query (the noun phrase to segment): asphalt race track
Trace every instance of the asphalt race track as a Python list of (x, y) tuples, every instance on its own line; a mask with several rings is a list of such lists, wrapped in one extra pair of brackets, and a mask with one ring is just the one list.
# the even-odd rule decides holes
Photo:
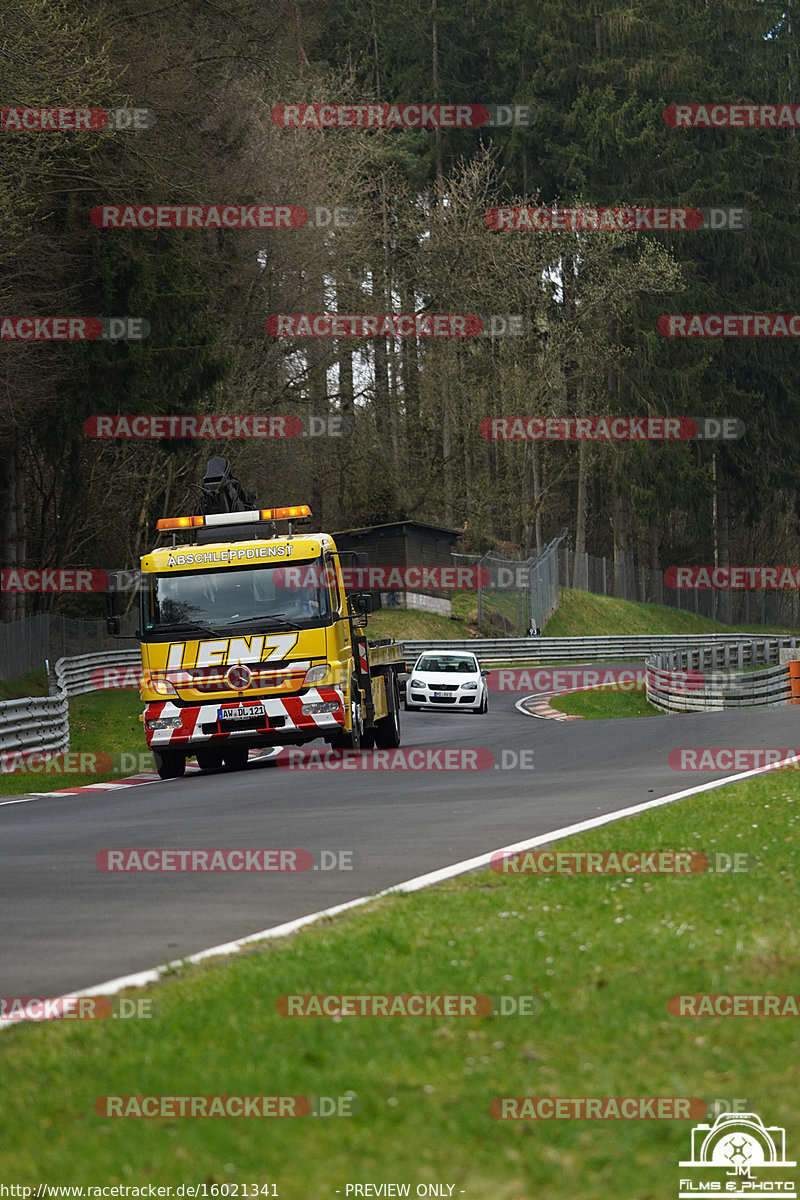
[[(681, 746), (796, 746), (798, 714), (792, 707), (732, 710), (647, 719), (559, 722), (526, 718), (514, 708), (518, 695), (491, 693), (489, 714), (403, 713), (403, 747), (486, 748), (493, 753), (496, 767), (482, 771), (291, 771), (256, 762), (240, 772), (217, 772), (111, 792), (45, 797), (0, 806), (0, 872), (5, 896), (0, 917), (4, 995), (56, 996), (103, 983), (376, 891), (478, 854), (721, 777), (720, 773), (672, 771), (666, 760), (671, 749)], [(95, 854), (107, 848), (214, 848), (219, 847), (352, 851), (352, 869), (287, 873), (105, 873), (95, 866)], [(533, 769), (500, 769), (503, 752), (533, 749)]]

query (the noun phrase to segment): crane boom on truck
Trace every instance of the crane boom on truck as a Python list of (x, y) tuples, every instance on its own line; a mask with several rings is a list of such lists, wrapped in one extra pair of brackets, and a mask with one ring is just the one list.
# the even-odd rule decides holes
[[(298, 745), (321, 738), (338, 749), (400, 746), (400, 704), (397, 674), (404, 670), (403, 646), (389, 639), (368, 642), (365, 631), (372, 596), (345, 590), (339, 551), (328, 533), (295, 534), (292, 523), (312, 517), (306, 505), (262, 509), (255, 506), (255, 493), (245, 491), (222, 457), (210, 459), (195, 514), (160, 519), (157, 530), (170, 536), (171, 544), (157, 547), (141, 558), (140, 619), (142, 720), (146, 739), (162, 779), (182, 776), (187, 758), (194, 756), (202, 769), (245, 766), (251, 748)], [(108, 595), (109, 632), (118, 630), (115, 576), (111, 577)], [(278, 532), (278, 523), (289, 522), (286, 532)]]

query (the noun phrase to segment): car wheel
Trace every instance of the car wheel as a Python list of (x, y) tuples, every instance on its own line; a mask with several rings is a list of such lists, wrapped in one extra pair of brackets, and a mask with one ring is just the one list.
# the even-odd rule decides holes
[(162, 780), (181, 777), (185, 774), (186, 754), (176, 750), (161, 748), (156, 748), (152, 750), (157, 772)]
[(196, 760), (201, 770), (212, 770), (221, 768), (223, 763), (223, 752), (219, 750), (209, 749), (203, 749), (196, 752)]
[(242, 747), (233, 747), (224, 750), (222, 755), (225, 766), (230, 769), (235, 770), (239, 770), (245, 767), (248, 761), (249, 755), (249, 749)]
[(409, 704), (407, 700), (404, 704), (404, 708), (406, 712), (418, 711), (418, 707)]

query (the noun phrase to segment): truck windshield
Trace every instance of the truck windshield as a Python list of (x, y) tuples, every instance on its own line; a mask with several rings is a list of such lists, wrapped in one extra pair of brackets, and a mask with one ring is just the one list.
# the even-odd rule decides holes
[[(145, 634), (153, 636), (181, 633), (191, 636), (192, 629), (218, 633), (230, 625), (243, 630), (251, 621), (256, 629), (261, 621), (266, 625), (309, 628), (327, 624), (330, 618), (329, 596), (326, 586), (295, 586), (282, 567), (272, 565), (212, 571), (196, 570), (143, 577), (142, 602), (142, 629)], [(303, 578), (310, 577), (313, 583), (313, 571), (303, 571)], [(299, 564), (310, 568), (313, 564)]]

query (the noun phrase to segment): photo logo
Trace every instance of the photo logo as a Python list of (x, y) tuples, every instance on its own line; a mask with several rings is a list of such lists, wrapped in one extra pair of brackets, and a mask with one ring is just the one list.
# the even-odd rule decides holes
[(796, 1196), (795, 1183), (791, 1180), (759, 1179), (757, 1172), (793, 1167), (798, 1164), (785, 1158), (785, 1129), (775, 1126), (766, 1127), (756, 1113), (722, 1113), (712, 1125), (700, 1123), (691, 1132), (691, 1158), (679, 1162), (679, 1167), (699, 1169), (701, 1173), (695, 1178), (681, 1178), (679, 1200), (721, 1191), (727, 1196), (745, 1197), (761, 1192), (778, 1192), (784, 1196)]

